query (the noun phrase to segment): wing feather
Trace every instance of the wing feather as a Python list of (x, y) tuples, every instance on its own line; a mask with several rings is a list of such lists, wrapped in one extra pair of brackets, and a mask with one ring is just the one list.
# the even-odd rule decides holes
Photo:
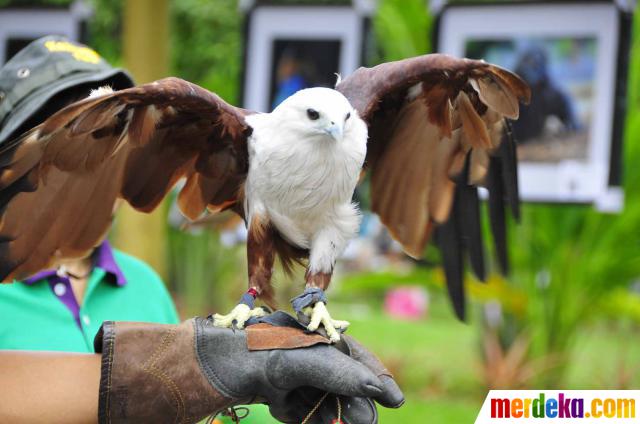
[(484, 181), (488, 171), (489, 165), (489, 154), (486, 150), (478, 149), (473, 149), (470, 153), (470, 166), (467, 183), (470, 185), (481, 185)]
[[(437, 142), (436, 133), (439, 129), (422, 118), (427, 114), (427, 107), (421, 102), (412, 102), (400, 112), (398, 122), (390, 137), (387, 153), (382, 155), (372, 176), (372, 209), (378, 213), (395, 238), (402, 241), (408, 254), (415, 257), (420, 257), (428, 234), (429, 212), (428, 214), (429, 190), (433, 177), (432, 168), (428, 164), (410, 160), (411, 155), (419, 154), (425, 156), (433, 147), (429, 144)], [(419, 223), (418, 231), (409, 223)], [(397, 204), (403, 204), (408, 207), (399, 208)], [(424, 135), (430, 131), (433, 132), (430, 137)]]
[(150, 105), (151, 106), (135, 108), (131, 117), (129, 124), (128, 135), (130, 143), (138, 145), (146, 145), (151, 139), (156, 129), (155, 125), (159, 120), (158, 112), (154, 106)]
[(462, 128), (466, 139), (470, 142), (472, 147), (480, 149), (490, 148), (491, 144), (489, 134), (486, 125), (472, 104), (467, 95), (464, 91), (460, 91), (457, 101), (458, 111), (462, 124)]
[(429, 193), (429, 199), (428, 208), (431, 219), (439, 224), (446, 221), (451, 209), (455, 187), (455, 185), (449, 176), (449, 170), (455, 154), (461, 147), (453, 140), (446, 139), (442, 140), (438, 140), (436, 150), (426, 153), (431, 154), (432, 184)]
[(435, 227), (436, 241), (441, 250), (449, 293), (456, 313), (460, 318), (464, 318), (463, 257), (468, 254), (474, 273), (481, 279), (485, 279), (484, 253), (477, 186), (484, 185), (489, 189), (489, 216), (500, 267), (505, 273), (508, 268), (506, 245), (505, 204), (509, 204), (513, 214), (518, 215), (517, 162), (513, 140), (503, 137), (506, 118), (517, 119), (520, 102), (528, 103), (531, 94), (528, 86), (517, 76), (506, 70), (485, 62), (434, 54), (379, 65), (373, 68), (361, 68), (335, 87), (346, 96), (369, 126), (369, 143), (366, 164), (371, 173), (371, 197), (373, 211), (378, 213), (393, 237), (401, 243), (406, 253), (414, 257), (422, 256), (430, 231)]
[(513, 119), (517, 119), (519, 114), (519, 103), (516, 95), (502, 80), (491, 74), (475, 79), (470, 80), (471, 86), (476, 90), (481, 101), (491, 109), (508, 118)]

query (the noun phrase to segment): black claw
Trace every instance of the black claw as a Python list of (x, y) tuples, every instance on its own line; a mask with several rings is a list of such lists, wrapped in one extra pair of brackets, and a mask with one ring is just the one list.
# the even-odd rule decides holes
[(264, 313), (270, 314), (274, 312), (268, 307), (263, 305), (264, 306), (259, 306), (266, 312)]
[(297, 316), (298, 320), (299, 323), (306, 328), (310, 323), (310, 317), (306, 316), (305, 314), (301, 312), (297, 312)]

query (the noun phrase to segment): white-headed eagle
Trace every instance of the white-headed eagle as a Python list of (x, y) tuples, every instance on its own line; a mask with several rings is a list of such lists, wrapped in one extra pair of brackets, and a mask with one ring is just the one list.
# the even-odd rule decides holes
[(287, 265), (293, 260), (308, 259), (305, 292), (293, 300), (294, 309), (310, 318), (310, 331), (322, 326), (333, 341), (349, 323), (330, 318), (323, 291), (329, 286), (335, 262), (358, 228), (360, 217), (351, 197), (364, 169), (371, 174), (371, 207), (409, 256), (421, 257), (432, 232), (442, 252), (449, 292), (458, 316), (464, 317), (463, 252), (468, 252), (474, 273), (481, 279), (485, 276), (477, 185), (489, 189), (489, 213), (500, 264), (506, 272), (505, 227), (505, 204), (518, 216), (518, 202), (515, 145), (505, 134), (506, 118), (517, 119), (520, 101), (529, 102), (530, 90), (522, 80), (506, 70), (484, 62), (434, 54), (359, 69), (335, 87), (303, 89), (285, 100), (271, 113), (257, 113), (232, 106), (204, 88), (173, 77), (136, 87), (91, 97), (64, 108), (37, 127), (0, 148), (0, 281), (24, 278), (63, 259), (86, 256), (107, 234), (116, 202), (122, 198), (139, 211), (151, 212), (180, 179), (187, 180), (178, 197), (179, 209), (190, 219), (197, 219), (207, 210), (212, 213), (230, 209), (243, 216), (248, 227), (248, 292), (229, 315), (215, 315), (216, 325), (242, 327), (250, 317), (262, 315), (262, 308), (252, 308), (255, 296), (269, 302), (272, 295), (270, 281), (276, 255)]

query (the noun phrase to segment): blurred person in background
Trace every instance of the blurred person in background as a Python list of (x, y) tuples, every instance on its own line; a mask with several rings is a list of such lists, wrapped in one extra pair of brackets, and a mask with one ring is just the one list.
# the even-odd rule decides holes
[(272, 109), (274, 109), (283, 101), (298, 91), (309, 87), (310, 86), (303, 74), (303, 64), (299, 57), (293, 49), (286, 49), (283, 53), (277, 64), (276, 73), (276, 90), (275, 97), (272, 103)]

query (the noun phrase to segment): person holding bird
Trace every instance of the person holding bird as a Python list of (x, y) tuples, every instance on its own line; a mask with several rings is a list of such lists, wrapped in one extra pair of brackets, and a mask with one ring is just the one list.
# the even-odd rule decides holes
[[(176, 310), (163, 283), (148, 265), (114, 248), (105, 239), (72, 257), (55, 254), (56, 258), (22, 280), (0, 286), (0, 386), (8, 390), (0, 398), (0, 422), (25, 423), (90, 423), (192, 422), (226, 412), (228, 421), (246, 413), (237, 405), (268, 404), (270, 413), (283, 422), (328, 422), (373, 423), (377, 418), (375, 402), (388, 407), (399, 407), (404, 401), (402, 393), (388, 371), (373, 355), (353, 339), (346, 339), (340, 347), (329, 347), (325, 338), (306, 334), (295, 320), (282, 312), (261, 318), (262, 322), (245, 331), (232, 332), (213, 326), (213, 318), (194, 318), (179, 325)], [(21, 134), (37, 126), (67, 105), (133, 86), (132, 78), (123, 70), (111, 67), (91, 48), (55, 35), (35, 40), (0, 69), (0, 150)], [(16, 199), (17, 190), (29, 190), (29, 177), (0, 190), (0, 203)], [(265, 422), (268, 410), (252, 408), (248, 422)], [(55, 226), (56, 214), (75, 199), (60, 199), (60, 210), (52, 209), (46, 227)], [(82, 175), (71, 175), (66, 184), (82, 184)], [(0, 174), (6, 179), (9, 172), (3, 165)], [(321, 375), (309, 371), (318, 368), (326, 370)], [(64, 233), (68, 239), (73, 238), (74, 230)], [(112, 214), (118, 202), (105, 211)], [(12, 266), (4, 255), (0, 262)], [(28, 220), (28, 209), (21, 220)], [(11, 168), (12, 160), (3, 163)]]

